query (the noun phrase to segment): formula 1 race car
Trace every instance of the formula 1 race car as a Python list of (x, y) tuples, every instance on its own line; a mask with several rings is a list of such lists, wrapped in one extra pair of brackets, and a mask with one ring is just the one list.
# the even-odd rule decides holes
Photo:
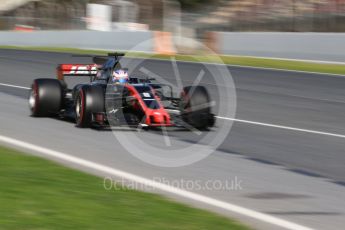
[[(51, 116), (58, 116), (75, 120), (77, 126), (82, 127), (99, 126), (97, 127), (111, 126), (152, 127), (165, 127), (174, 126), (204, 130), (215, 125), (215, 116), (211, 112), (212, 103), (209, 95), (205, 87), (201, 86), (194, 86), (184, 87), (179, 97), (174, 95), (171, 85), (155, 83), (153, 78), (141, 78), (128, 76), (128, 69), (122, 68), (120, 63), (120, 59), (125, 53), (111, 53), (107, 56), (93, 56), (94, 64), (59, 64), (57, 68), (57, 79), (41, 78), (33, 81), (31, 90), (29, 96), (29, 106), (31, 111), (31, 115), (36, 117)], [(71, 89), (68, 88), (64, 76), (90, 76), (90, 83), (78, 84)]]

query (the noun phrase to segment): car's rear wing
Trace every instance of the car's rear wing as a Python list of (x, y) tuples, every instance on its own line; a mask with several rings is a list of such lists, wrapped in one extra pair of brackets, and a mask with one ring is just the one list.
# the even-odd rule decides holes
[(59, 64), (57, 67), (57, 78), (60, 80), (64, 80), (64, 77), (67, 76), (84, 76), (93, 77), (97, 75), (98, 67), (98, 65), (96, 64)]

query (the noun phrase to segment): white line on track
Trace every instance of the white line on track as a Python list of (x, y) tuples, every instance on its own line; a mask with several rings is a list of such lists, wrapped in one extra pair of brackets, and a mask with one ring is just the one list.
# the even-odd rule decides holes
[[(286, 72), (299, 73), (314, 75), (322, 75), (330, 77), (339, 77), (344, 78), (345, 76), (344, 74), (325, 73), (319, 72), (306, 71), (298, 70), (293, 70), (276, 68), (264, 67), (246, 66), (240, 65), (224, 64), (230, 67), (244, 68), (251, 69), (265, 70), (274, 71)], [(222, 65), (221, 63), (220, 65)]]
[(25, 89), (29, 90), (31, 88), (27, 87), (19, 86), (10, 84), (0, 83), (0, 86), (12, 87), (13, 88)]
[(315, 60), (310, 59), (292, 58), (286, 58), (265, 56), (259, 56), (241, 55), (225, 55), (223, 56), (228, 57), (247, 58), (245, 57), (250, 58), (264, 59), (273, 60), (287, 61), (304, 62), (314, 63), (323, 64), (330, 64), (341, 65), (345, 65), (345, 62), (341, 61), (333, 61)]
[[(312, 130), (299, 128), (287, 126), (272, 124), (260, 122), (245, 120), (233, 118), (224, 117), (220, 116), (216, 116), (218, 119), (234, 121), (236, 122), (249, 124), (254, 125), (269, 127), (274, 128), (289, 130), (294, 131), (307, 133), (314, 134), (323, 135), (328, 136), (341, 138), (345, 138), (345, 135), (327, 132)], [(31, 88), (27, 87), (26, 87), (14, 85), (2, 83), (0, 83), (0, 86), (4, 86), (29, 90)]]
[(297, 230), (312, 230), (311, 228), (304, 226), (269, 215), (236, 205), (199, 194), (187, 191), (152, 180), (130, 173), (103, 165), (67, 154), (22, 141), (8, 137), (0, 135), (0, 141), (12, 145), (30, 150), (48, 156), (84, 167), (114, 176), (118, 177), (154, 188), (192, 200), (239, 214), (286, 229)]
[(220, 119), (233, 121), (241, 123), (251, 124), (253, 125), (269, 127), (274, 128), (289, 130), (293, 131), (309, 133), (314, 134), (324, 135), (329, 136), (341, 138), (345, 138), (345, 135), (332, 133), (319, 131), (304, 129), (286, 126), (272, 124), (259, 122), (252, 121), (239, 119), (225, 117), (217, 116), (216, 117)]

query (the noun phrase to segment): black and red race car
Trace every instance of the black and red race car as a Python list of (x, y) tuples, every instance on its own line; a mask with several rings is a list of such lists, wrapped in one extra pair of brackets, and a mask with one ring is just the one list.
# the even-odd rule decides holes
[[(195, 129), (206, 130), (215, 125), (215, 117), (211, 110), (212, 105), (211, 100), (206, 88), (202, 86), (194, 86), (184, 87), (179, 97), (175, 96), (171, 86), (154, 82), (154, 79), (146, 78), (129, 77), (129, 81), (124, 84), (119, 84), (111, 82), (113, 70), (121, 69), (120, 59), (125, 53), (111, 53), (106, 56), (97, 56), (93, 57), (94, 64), (59, 64), (57, 68), (57, 79), (40, 78), (33, 81), (31, 90), (29, 96), (29, 106), (31, 111), (31, 115), (36, 117), (51, 116), (57, 116), (74, 119), (78, 127), (86, 127), (95, 126), (99, 127), (120, 126), (142, 127), (146, 128), (153, 127), (167, 127), (174, 126)], [(90, 82), (76, 85), (71, 89), (67, 87), (64, 76), (90, 76)]]

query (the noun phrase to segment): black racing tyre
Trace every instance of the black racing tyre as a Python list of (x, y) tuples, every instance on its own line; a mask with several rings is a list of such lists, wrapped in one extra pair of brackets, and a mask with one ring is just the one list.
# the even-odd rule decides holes
[(104, 92), (102, 88), (98, 86), (84, 85), (77, 90), (75, 98), (75, 118), (77, 126), (78, 127), (83, 128), (90, 127), (92, 123), (92, 117), (93, 113), (105, 112), (104, 111)]
[(29, 95), (29, 105), (32, 116), (40, 117), (45, 116), (53, 116), (58, 114), (61, 109), (63, 101), (63, 87), (60, 81), (56, 79), (47, 79), (41, 78), (43, 79), (36, 79), (33, 81), (31, 89)]
[(181, 114), (183, 121), (195, 128), (203, 130), (208, 128), (214, 126), (215, 122), (215, 118), (211, 111), (211, 100), (209, 95), (205, 87), (201, 86), (189, 86), (184, 88), (181, 94), (180, 109)]

